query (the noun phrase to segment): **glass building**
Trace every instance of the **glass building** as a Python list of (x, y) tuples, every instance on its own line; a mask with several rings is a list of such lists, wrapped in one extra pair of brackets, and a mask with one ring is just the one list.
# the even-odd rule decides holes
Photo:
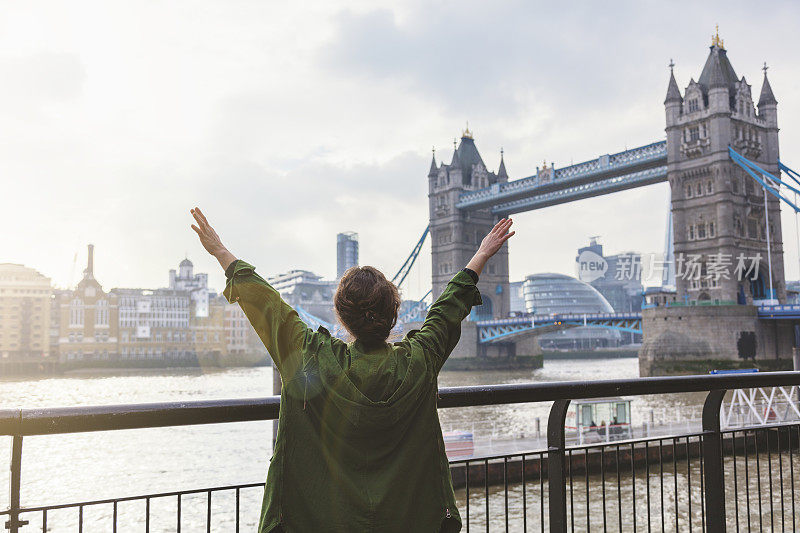
[[(613, 309), (609, 302), (592, 286), (573, 277), (556, 273), (544, 273), (527, 276), (523, 284), (523, 294), (526, 312), (530, 314), (573, 314), (614, 313)], [(594, 327), (577, 327), (544, 334), (539, 337), (540, 346), (544, 349), (571, 350), (577, 349), (584, 350), (602, 347), (611, 347), (621, 345), (622, 337), (619, 331)]]
[(337, 279), (341, 278), (346, 270), (354, 266), (357, 266), (359, 261), (359, 251), (358, 234), (354, 232), (346, 232), (337, 234)]
[(597, 237), (592, 237), (589, 244), (578, 249), (578, 257), (585, 251), (591, 251), (604, 259), (607, 264), (607, 270), (604, 275), (590, 282), (591, 286), (599, 291), (616, 312), (641, 312), (642, 296), (642, 258), (640, 253), (629, 252), (613, 255), (603, 255), (603, 245), (598, 242)]

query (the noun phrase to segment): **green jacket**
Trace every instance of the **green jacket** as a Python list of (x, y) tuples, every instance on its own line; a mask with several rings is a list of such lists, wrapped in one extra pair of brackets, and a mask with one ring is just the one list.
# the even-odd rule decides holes
[(348, 532), (459, 532), (461, 525), (437, 412), (437, 375), (460, 338), (461, 322), (482, 299), (472, 276), (463, 270), (455, 275), (429, 311), (421, 329), (409, 331), (402, 340), (366, 352), (358, 341), (349, 344), (333, 337), (323, 326), (313, 332), (252, 266), (239, 259), (228, 271), (229, 277), (224, 293), (229, 303), (238, 302), (268, 350), (283, 380), (277, 438), (268, 472), (258, 532), (267, 533), (280, 524), (287, 533)]

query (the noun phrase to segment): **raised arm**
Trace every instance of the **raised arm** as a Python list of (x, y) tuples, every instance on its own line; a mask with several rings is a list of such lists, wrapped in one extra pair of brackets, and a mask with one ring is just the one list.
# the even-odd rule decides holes
[(486, 263), (514, 233), (508, 231), (513, 223), (511, 219), (503, 219), (496, 224), (483, 240), (478, 250), (465, 268), (457, 273), (450, 281), (434, 304), (432, 305), (420, 330), (414, 337), (424, 345), (434, 357), (437, 371), (440, 369), (458, 342), (461, 334), (461, 323), (469, 314), (473, 306), (482, 304), (481, 297), (476, 285), (480, 274)]
[(253, 266), (236, 258), (222, 243), (219, 237), (198, 207), (190, 210), (197, 224), (191, 227), (197, 233), (204, 248), (217, 259), (226, 273), (227, 283), (223, 294), (230, 303), (238, 303), (265, 346), (282, 376), (289, 378), (295, 374), (302, 361), (302, 347), (308, 340), (310, 330), (293, 308), (286, 303), (269, 283), (256, 273)]

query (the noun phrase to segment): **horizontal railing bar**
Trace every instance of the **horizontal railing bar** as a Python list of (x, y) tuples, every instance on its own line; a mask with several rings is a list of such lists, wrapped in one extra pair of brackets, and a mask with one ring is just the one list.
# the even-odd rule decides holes
[[(252, 421), (277, 419), (279, 410), (279, 396), (254, 399), (222, 400), (141, 404), (10, 410), (0, 410), (0, 435), (39, 435), (159, 427)], [(765, 372), (746, 374), (726, 374), (591, 381), (557, 382), (493, 385), (444, 388), (439, 390), (438, 407), (448, 408), (551, 401), (563, 399), (582, 399), (612, 396), (632, 396), (671, 393), (701, 392), (717, 389), (737, 389), (759, 387), (800, 385), (800, 372)]]
[(131, 429), (238, 422), (272, 420), (278, 417), (280, 397), (274, 396), (265, 398), (136, 404), (12, 410), (0, 410), (0, 435), (39, 435), (73, 433), (96, 431)]
[(493, 461), (498, 461), (505, 459), (521, 458), (524, 456), (529, 456), (546, 455), (549, 450), (544, 449), (539, 450), (520, 452), (515, 452), (506, 454), (488, 455), (477, 455), (466, 458), (461, 458), (450, 460), (448, 461), (451, 466), (470, 462), (475, 463), (482, 463), (486, 461), (492, 462)]
[(211, 492), (218, 492), (239, 489), (255, 488), (264, 486), (264, 482), (239, 485), (233, 485), (199, 489), (192, 489), (183, 491), (179, 491), (113, 498), (73, 503), (21, 508), (19, 513), (28, 513), (55, 510), (83, 506), (107, 505), (108, 504), (169, 497), (181, 496)]
[(572, 400), (598, 398), (613, 396), (634, 396), (673, 393), (699, 392), (720, 389), (736, 389), (775, 386), (800, 385), (800, 372), (766, 372), (762, 373), (700, 375), (690, 376), (637, 378), (633, 379), (511, 384), (446, 388), (440, 389), (438, 407), (463, 407), (532, 402), (542, 402), (566, 399)]

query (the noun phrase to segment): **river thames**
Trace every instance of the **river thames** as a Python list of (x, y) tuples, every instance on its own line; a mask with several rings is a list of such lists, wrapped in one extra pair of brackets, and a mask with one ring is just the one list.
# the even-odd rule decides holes
[[(22, 503), (25, 507), (264, 481), (270, 455), (272, 422), (248, 422), (238, 423), (32, 437), (24, 438)], [(102, 376), (74, 376), (0, 382), (0, 399), (4, 408), (31, 408), (262, 397), (272, 394), (272, 371), (271, 367), (218, 370), (163, 370), (156, 373), (132, 373)], [(546, 361), (543, 369), (522, 371), (441, 372), (440, 387), (483, 384), (633, 378), (638, 377), (638, 361), (633, 358)], [(476, 441), (503, 440), (534, 436), (536, 418), (541, 419), (541, 429), (544, 433), (550, 403), (538, 403), (439, 410), (443, 430), (471, 430)], [(650, 418), (695, 418), (704, 395), (686, 394), (636, 398), (631, 406), (634, 428)], [(175, 498), (151, 501), (151, 531), (175, 531)], [(206, 495), (185, 498), (182, 513), (185, 531), (205, 529)], [(242, 491), (242, 531), (252, 530), (257, 520), (262, 488)], [(232, 531), (231, 495), (215, 497), (212, 507), (212, 523), (214, 531)], [(144, 503), (120, 504), (120, 531), (141, 531)], [(109, 531), (109, 505), (84, 510), (84, 531)], [(77, 513), (73, 510), (49, 514), (49, 531), (73, 531)], [(511, 491), (511, 511), (517, 516), (521, 508), (518, 485)], [(482, 522), (480, 494), (472, 504), (473, 519)], [(0, 460), (8, 466), (11, 439), (6, 437)], [(3, 465), (0, 486), (8, 487), (8, 467)], [(37, 516), (28, 516), (34, 526)], [(465, 498), (459, 490), (460, 505)]]

